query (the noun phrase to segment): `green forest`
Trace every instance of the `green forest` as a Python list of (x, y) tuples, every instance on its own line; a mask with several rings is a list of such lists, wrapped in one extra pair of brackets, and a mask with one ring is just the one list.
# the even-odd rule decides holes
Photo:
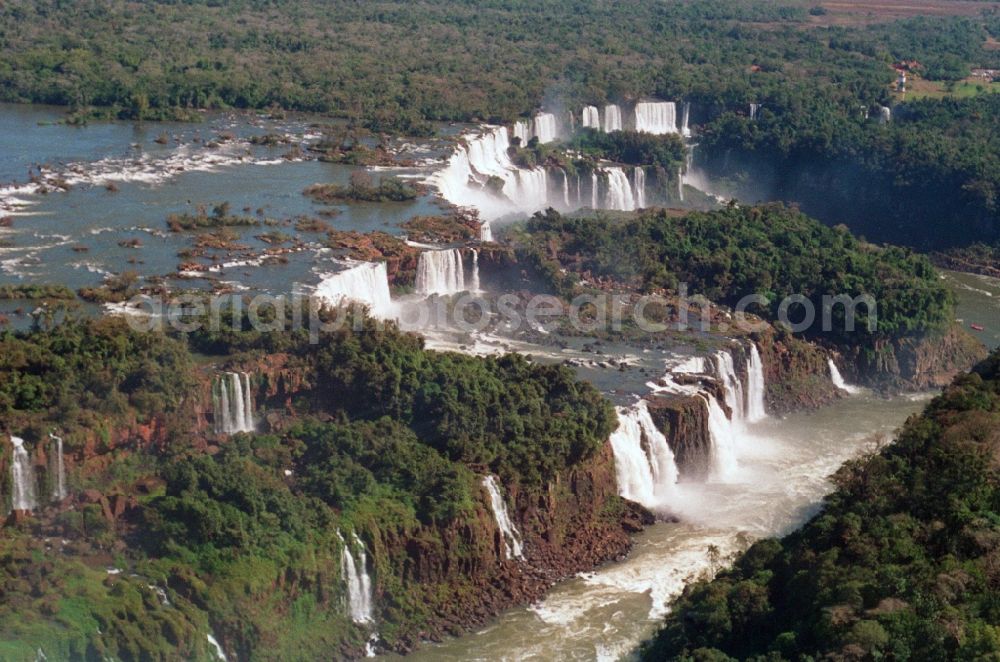
[(870, 456), (846, 464), (834, 478), (838, 489), (826, 499), (823, 509), (805, 527), (783, 539), (758, 541), (734, 565), (714, 579), (688, 587), (654, 641), (644, 647), (641, 659), (693, 661), (847, 659), (986, 660), (1000, 657), (1000, 567), (998, 563), (1000, 492), (997, 487), (998, 415), (1000, 408), (1000, 354), (996, 353), (954, 384), (905, 424), (895, 443)]

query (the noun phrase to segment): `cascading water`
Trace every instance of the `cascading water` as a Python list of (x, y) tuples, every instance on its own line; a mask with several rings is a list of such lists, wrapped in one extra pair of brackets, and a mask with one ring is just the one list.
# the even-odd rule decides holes
[(765, 397), (766, 388), (761, 357), (757, 345), (751, 342), (747, 367), (748, 371), (748, 379), (746, 391), (747, 411), (746, 418), (750, 423), (758, 422), (766, 418)]
[(672, 102), (638, 102), (635, 108), (635, 123), (636, 131), (655, 134), (677, 133), (676, 116), (676, 104)]
[(550, 113), (540, 113), (534, 117), (534, 136), (537, 137), (539, 143), (543, 144), (554, 141), (558, 138), (558, 127), (557, 120), (554, 114)]
[(595, 210), (599, 208), (598, 200), (599, 180), (598, 176), (597, 171), (592, 171), (591, 194), (591, 208)]
[(601, 125), (598, 108), (594, 106), (584, 106), (582, 113), (582, 126), (585, 128), (601, 129)]
[(616, 475), (620, 495), (650, 508), (662, 507), (668, 503), (670, 498), (675, 494), (679, 473), (674, 456), (664, 435), (658, 430), (649, 413), (646, 401), (641, 401), (631, 408), (618, 408), (618, 427), (610, 438), (615, 459)]
[(563, 187), (563, 201), (566, 208), (569, 209), (571, 208), (570, 196), (570, 189), (569, 184), (568, 173), (563, 169), (559, 169), (562, 175)]
[(886, 124), (891, 121), (892, 117), (892, 111), (890, 107), (884, 106), (880, 106), (879, 109), (880, 113), (879, 118), (879, 124)]
[(491, 225), (488, 221), (484, 221), (481, 225), (480, 230), (480, 242), (494, 242)]
[(461, 251), (457, 249), (423, 251), (419, 256), (416, 277), (416, 290), (418, 294), (429, 296), (434, 294), (443, 295), (449, 295), (461, 292), (466, 290), (464, 269)]
[(342, 543), (341, 568), (348, 592), (348, 612), (352, 620), (356, 623), (369, 623), (373, 621), (373, 607), (372, 584), (367, 565), (367, 554), (363, 543), (355, 532), (351, 535), (358, 552), (358, 556), (356, 560), (348, 544), (338, 530), (337, 534)]
[(684, 102), (682, 109), (682, 123), (680, 132), (683, 137), (691, 137), (691, 132), (689, 126), (690, 102)]
[(253, 402), (249, 375), (245, 373), (226, 372), (218, 378), (213, 389), (213, 409), (216, 433), (227, 435), (244, 432), (253, 432), (255, 428), (253, 413)]
[(28, 453), (23, 446), (24, 442), (21, 438), (12, 435), (10, 439), (13, 446), (13, 460), (11, 465), (12, 485), (12, 510), (19, 511), (34, 511), (37, 507), (34, 470)]
[(725, 402), (731, 412), (731, 421), (735, 427), (742, 429), (746, 418), (747, 403), (742, 382), (736, 373), (734, 360), (732, 354), (728, 351), (723, 350), (716, 353), (714, 359), (716, 375), (725, 388)]
[(640, 165), (634, 168), (634, 192), (635, 204), (637, 208), (646, 208), (646, 197), (645, 193), (646, 181), (646, 175), (645, 171)]
[(58, 502), (64, 500), (68, 494), (66, 484), (66, 477), (64, 456), (63, 439), (51, 433), (49, 435), (50, 439), (55, 445), (55, 451), (52, 457), (52, 471), (53, 475), (52, 492), (52, 500)]
[(518, 121), (514, 123), (513, 130), (513, 137), (520, 139), (521, 146), (525, 146), (531, 137), (531, 132), (528, 121)]
[(750, 118), (752, 120), (756, 120), (760, 109), (762, 104), (756, 103), (749, 104)]
[(481, 291), (479, 272), (479, 257), (478, 250), (474, 249), (471, 249), (472, 255), (472, 262), (473, 266), (470, 286), (470, 290), (475, 293)]
[(316, 295), (334, 306), (340, 306), (355, 302), (366, 304), (375, 316), (391, 316), (394, 308), (390, 294), (387, 271), (385, 263), (372, 263), (364, 262), (353, 265), (344, 270), (324, 277), (316, 289)]
[(703, 398), (706, 403), (708, 411), (708, 427), (712, 442), (711, 453), (711, 464), (710, 479), (719, 482), (727, 482), (735, 473), (738, 467), (737, 456), (737, 448), (736, 427), (727, 416), (717, 401), (711, 394), (702, 392), (698, 395)]
[(850, 394), (857, 394), (860, 390), (858, 387), (848, 384), (844, 379), (832, 358), (828, 358), (828, 364), (831, 380), (835, 387), (844, 391)]
[(621, 131), (623, 128), (622, 115), (620, 107), (614, 104), (609, 104), (604, 107), (604, 121), (603, 126), (604, 132), (609, 133), (613, 131)]
[(609, 209), (625, 211), (630, 211), (636, 208), (630, 184), (628, 178), (620, 167), (609, 167), (604, 169), (608, 179), (608, 190), (607, 190), (605, 207)]
[(212, 651), (216, 659), (222, 662), (227, 662), (227, 658), (221, 645), (213, 634), (210, 633), (206, 635), (207, 640), (212, 648)]
[(514, 558), (523, 560), (523, 547), (520, 534), (516, 526), (510, 518), (500, 487), (499, 482), (494, 475), (486, 475), (482, 482), (489, 495), (491, 508), (498, 527), (501, 532), (506, 558), (510, 559)]

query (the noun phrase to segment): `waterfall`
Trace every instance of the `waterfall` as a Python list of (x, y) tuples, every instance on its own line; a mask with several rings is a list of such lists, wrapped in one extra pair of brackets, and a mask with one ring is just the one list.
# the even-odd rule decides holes
[(725, 483), (737, 470), (737, 451), (736, 428), (716, 400), (711, 394), (702, 392), (698, 395), (705, 400), (708, 410), (708, 426), (712, 442), (711, 453), (711, 479)]
[[(544, 168), (520, 169), (513, 164), (508, 154), (510, 145), (506, 127), (487, 127), (482, 134), (465, 136), (452, 155), (444, 168), (432, 174), (427, 181), (436, 187), (443, 198), (453, 204), (463, 207), (476, 207), (483, 219), (488, 221), (516, 211), (534, 212), (547, 206), (548, 191), (547, 176)], [(491, 184), (491, 177), (500, 180), (504, 183), (498, 192)], [(520, 131), (515, 124), (515, 136)]]
[(463, 261), (460, 249), (447, 249), (445, 250), (432, 250), (421, 252), (419, 256), (416, 277), (416, 289), (417, 293), (427, 296), (435, 294), (444, 295), (455, 294), (466, 290)]
[(828, 358), (828, 364), (831, 380), (835, 387), (845, 391), (850, 394), (857, 394), (860, 390), (858, 387), (848, 384), (844, 379), (832, 358)]
[(522, 147), (526, 146), (531, 137), (531, 131), (528, 122), (524, 121), (518, 121), (514, 123), (513, 132), (514, 137), (520, 139), (520, 143)]
[(210, 633), (206, 635), (207, 640), (212, 647), (212, 651), (216, 659), (222, 662), (227, 662), (227, 658), (221, 645), (213, 634)]
[(635, 208), (645, 208), (646, 206), (645, 188), (646, 174), (644, 169), (640, 166), (636, 166), (634, 170), (634, 188)]
[(582, 203), (582, 186), (581, 177), (578, 171), (576, 180), (577, 190), (577, 208), (582, 208), (583, 204)]
[(13, 446), (13, 460), (11, 465), (12, 483), (12, 510), (19, 511), (34, 511), (37, 507), (34, 470), (28, 453), (23, 446), (23, 439), (11, 435), (10, 440)]
[(253, 416), (253, 402), (249, 375), (245, 373), (226, 372), (217, 379), (213, 393), (213, 410), (216, 433), (228, 435), (243, 432), (253, 432), (255, 428)]
[(511, 519), (501, 492), (499, 481), (492, 475), (486, 475), (482, 482), (488, 493), (491, 507), (497, 525), (501, 532), (506, 559), (514, 558), (523, 560), (523, 547), (520, 534), (516, 526)]
[(683, 170), (679, 167), (677, 175), (678, 187), (678, 196), (680, 202), (684, 202), (684, 175)]
[(564, 169), (560, 169), (563, 179), (563, 198), (564, 204), (567, 209), (571, 209), (570, 196), (570, 190), (569, 186), (568, 173)]
[(608, 187), (605, 207), (609, 209), (626, 211), (630, 211), (636, 208), (628, 178), (620, 167), (610, 167), (604, 169), (608, 179)]
[(494, 242), (491, 226), (488, 221), (481, 222), (480, 231), (480, 242)]
[(50, 433), (49, 437), (55, 444), (55, 453), (52, 460), (52, 469), (54, 476), (52, 491), (52, 500), (58, 502), (64, 500), (67, 496), (66, 479), (63, 442), (62, 438)]
[(346, 542), (338, 530), (337, 534), (343, 545), (341, 561), (341, 568), (348, 592), (348, 611), (351, 618), (355, 623), (368, 623), (373, 621), (373, 603), (371, 578), (368, 572), (366, 551), (363, 543), (356, 533), (352, 533), (352, 539), (358, 551), (357, 561), (350, 550), (350, 545)]
[(601, 129), (601, 125), (598, 108), (594, 106), (584, 106), (582, 113), (582, 126), (585, 128)]
[(598, 175), (596, 170), (592, 172), (592, 180), (591, 203), (591, 208), (595, 210), (599, 208), (598, 201)]
[(655, 134), (677, 133), (676, 118), (676, 104), (672, 102), (639, 102), (635, 108), (635, 125), (637, 131)]
[(609, 133), (613, 131), (621, 131), (623, 127), (621, 110), (619, 106), (614, 104), (609, 104), (604, 107), (604, 132)]
[(743, 384), (736, 373), (734, 360), (732, 354), (728, 351), (723, 350), (716, 353), (714, 362), (716, 375), (725, 388), (725, 402), (731, 412), (731, 421), (737, 427), (742, 428), (746, 418), (747, 401), (744, 396)]
[(342, 271), (325, 276), (316, 289), (316, 295), (335, 306), (342, 306), (354, 301), (368, 306), (374, 316), (388, 316), (392, 314), (393, 306), (390, 295), (386, 265), (381, 262), (375, 263), (363, 262), (357, 263)]
[(534, 117), (534, 134), (537, 138), (539, 143), (543, 144), (554, 141), (558, 138), (558, 131), (557, 120), (554, 114), (550, 113), (540, 113)]
[(756, 103), (750, 103), (749, 106), (750, 118), (752, 121), (757, 119), (758, 114), (762, 104)]
[(690, 102), (685, 102), (682, 107), (682, 116), (681, 135), (685, 137), (690, 137), (691, 133), (689, 125)]
[(620, 495), (650, 508), (664, 505), (674, 493), (679, 474), (673, 453), (664, 435), (656, 427), (649, 413), (646, 401), (641, 401), (632, 408), (618, 408), (618, 427), (610, 438), (615, 460), (616, 474)]
[(747, 367), (748, 371), (746, 394), (747, 408), (746, 415), (748, 422), (758, 422), (766, 418), (765, 399), (765, 381), (762, 362), (756, 343), (751, 343)]
[(475, 293), (481, 291), (479, 272), (479, 265), (478, 250), (474, 249), (471, 249), (473, 266), (471, 279), (470, 290)]
[(879, 118), (879, 124), (885, 124), (891, 121), (892, 116), (892, 112), (890, 107), (885, 106), (880, 106), (879, 109), (880, 113)]

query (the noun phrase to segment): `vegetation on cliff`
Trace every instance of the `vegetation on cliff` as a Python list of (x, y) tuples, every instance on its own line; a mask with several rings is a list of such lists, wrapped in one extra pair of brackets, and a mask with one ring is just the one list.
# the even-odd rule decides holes
[(871, 456), (849, 463), (836, 475), (837, 490), (826, 500), (824, 509), (801, 530), (781, 540), (762, 540), (750, 548), (731, 570), (688, 588), (672, 609), (660, 634), (642, 650), (643, 659), (723, 660), (870, 659), (990, 659), (1000, 655), (1000, 612), (997, 602), (1000, 495), (997, 464), (1000, 399), (1000, 353), (995, 353), (930, 403), (922, 415), (909, 419), (894, 444)]
[[(484, 473), (498, 474), (511, 500), (533, 508), (533, 494), (564, 502), (572, 496), (557, 482), (598, 462), (609, 475), (606, 486), (575, 506), (589, 509), (549, 524), (544, 545), (575, 537), (571, 525), (596, 538), (617, 529), (618, 551), (626, 542), (609, 459), (602, 451), (614, 422), (613, 409), (593, 387), (576, 381), (568, 368), (535, 366), (519, 356), (486, 359), (424, 351), (421, 340), (358, 318), (310, 343), (309, 332), (257, 332), (242, 317), (236, 327), (181, 336), (131, 332), (123, 320), (69, 321), (46, 330), (0, 333), (0, 407), (6, 432), (23, 437), (34, 459), (53, 453), (49, 431), (65, 439), (71, 498), (0, 534), (0, 653), (14, 659), (42, 649), (51, 658), (106, 656), (135, 659), (207, 656), (205, 633), (212, 632), (242, 659), (361, 654), (370, 629), (354, 624), (344, 608), (343, 543), (357, 535), (368, 550), (380, 637), (383, 646), (406, 649), (421, 637), (469, 622), (471, 613), (485, 614), (484, 599), (508, 605), (518, 594), (535, 595), (546, 584), (526, 567), (509, 582), (482, 483)], [(263, 433), (221, 439), (209, 431), (198, 412), (211, 412), (210, 387), (222, 365), (250, 372)], [(39, 494), (45, 502), (54, 480), (48, 461), (36, 461)], [(3, 444), (0, 491), (11, 493), (8, 444)], [(442, 567), (478, 567), (476, 573), (441, 572)], [(538, 534), (522, 525), (527, 540)], [(584, 569), (572, 558), (569, 571)], [(283, 368), (270, 370), (276, 356)]]

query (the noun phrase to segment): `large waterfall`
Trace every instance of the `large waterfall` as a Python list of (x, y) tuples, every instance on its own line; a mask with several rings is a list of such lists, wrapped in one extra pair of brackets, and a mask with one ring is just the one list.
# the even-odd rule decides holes
[(613, 131), (619, 131), (623, 130), (622, 114), (619, 106), (614, 104), (609, 104), (604, 107), (604, 120), (603, 127), (605, 132), (609, 133)]
[(677, 133), (676, 114), (676, 104), (672, 102), (639, 102), (635, 108), (635, 125), (636, 131), (657, 134)]
[(367, 555), (364, 545), (356, 533), (352, 533), (352, 540), (358, 552), (357, 560), (351, 550), (351, 545), (346, 542), (338, 530), (337, 534), (342, 543), (341, 568), (348, 592), (348, 612), (352, 620), (356, 623), (368, 623), (373, 621), (373, 599), (371, 578), (368, 572)]
[(62, 438), (51, 433), (49, 433), (50, 440), (54, 442), (55, 448), (51, 461), (51, 470), (53, 475), (52, 488), (52, 499), (58, 502), (64, 500), (68, 494), (67, 490), (63, 442)]
[(228, 435), (243, 432), (253, 432), (255, 428), (253, 413), (253, 402), (249, 375), (245, 373), (226, 372), (217, 379), (213, 389), (213, 408), (216, 433)]
[(832, 358), (828, 358), (828, 365), (832, 383), (837, 388), (843, 390), (850, 394), (857, 394), (860, 390), (858, 387), (848, 384), (844, 379)]
[(498, 527), (501, 531), (506, 558), (523, 559), (523, 547), (520, 534), (516, 526), (511, 519), (501, 492), (500, 485), (495, 476), (487, 475), (482, 482), (489, 495), (491, 508)]
[(558, 138), (558, 126), (556, 116), (551, 113), (540, 113), (534, 117), (534, 135), (538, 140), (539, 143), (543, 144), (554, 141)]
[(625, 211), (630, 211), (636, 208), (634, 197), (631, 190), (629, 179), (620, 167), (609, 167), (604, 169), (605, 174), (607, 175), (608, 185), (605, 207), (609, 209)]
[(646, 181), (646, 174), (644, 168), (640, 166), (636, 166), (634, 170), (634, 195), (636, 208), (646, 208), (646, 197), (645, 193)]
[(34, 511), (37, 507), (35, 484), (35, 476), (30, 457), (23, 445), (23, 439), (12, 435), (10, 439), (13, 446), (13, 460), (11, 465), (12, 487), (12, 510), (19, 511)]
[(356, 302), (368, 305), (375, 316), (390, 316), (393, 310), (388, 281), (386, 265), (382, 262), (374, 263), (362, 262), (336, 273), (325, 276), (316, 289), (317, 296), (336, 306), (345, 305), (351, 302)]
[(584, 128), (588, 128), (601, 129), (601, 124), (598, 108), (594, 106), (584, 106), (582, 113), (582, 121), (581, 123)]
[(416, 278), (416, 293), (428, 296), (433, 294), (446, 295), (458, 293), (466, 290), (464, 267), (460, 249), (430, 250), (421, 252), (419, 256)]
[(620, 495), (650, 508), (666, 505), (670, 497), (674, 495), (679, 474), (673, 453), (664, 435), (658, 430), (649, 413), (646, 401), (641, 401), (632, 407), (618, 409), (618, 427), (610, 438), (615, 460), (616, 474)]

